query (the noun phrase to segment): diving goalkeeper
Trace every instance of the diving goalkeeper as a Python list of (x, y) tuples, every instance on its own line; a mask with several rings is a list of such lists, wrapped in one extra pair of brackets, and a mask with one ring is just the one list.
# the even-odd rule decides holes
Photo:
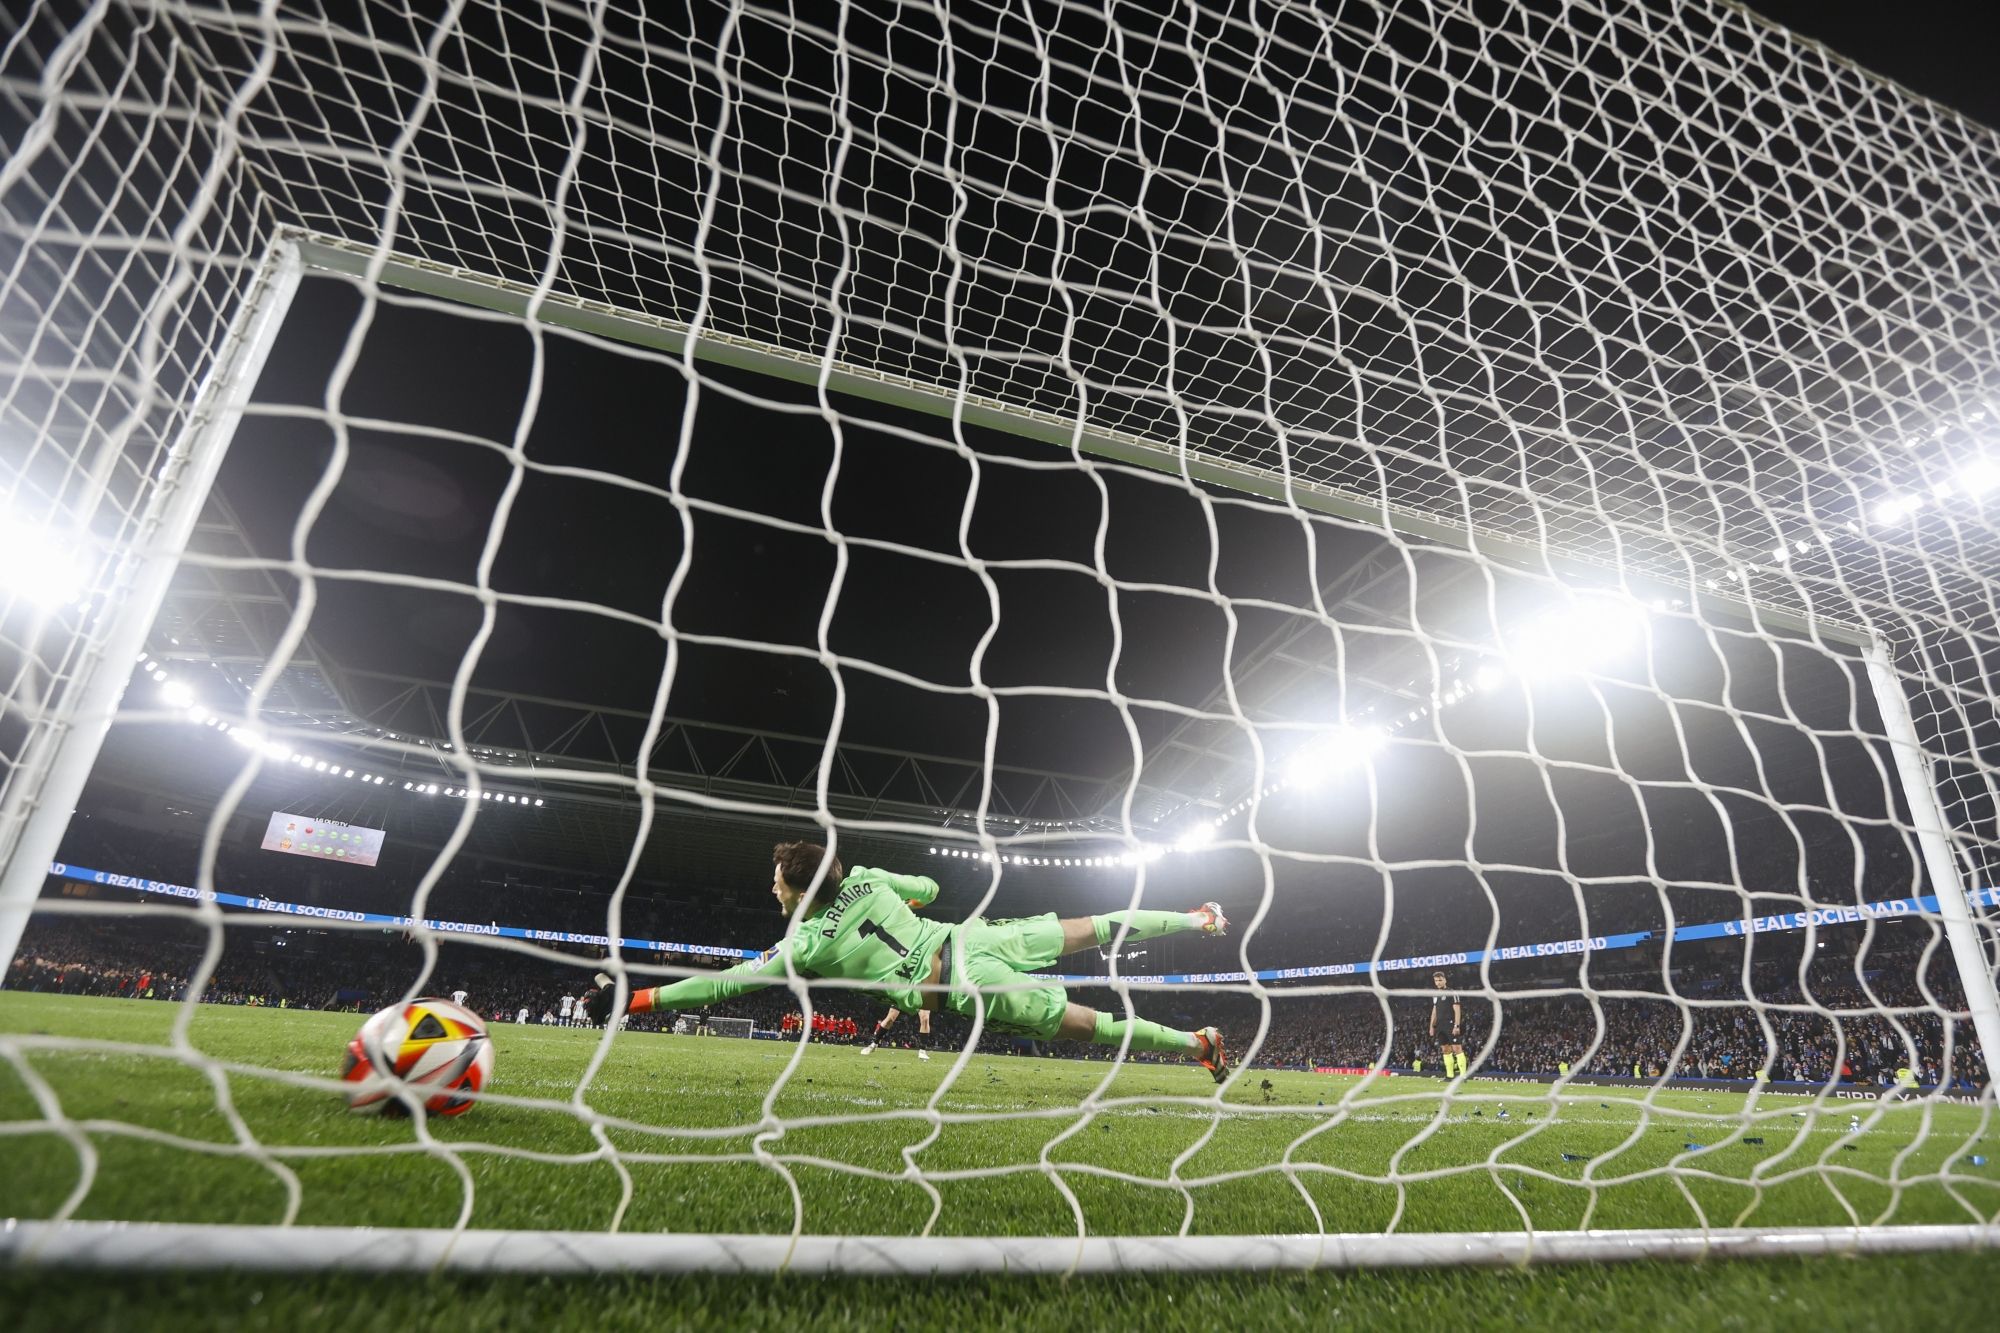
[[(954, 925), (921, 920), (910, 909), (929, 905), (940, 892), (934, 879), (863, 868), (848, 873), (817, 844), (790, 841), (775, 846), (772, 892), (783, 913), (801, 918), (792, 935), (759, 957), (718, 974), (631, 993), (628, 1013), (700, 1006), (787, 980), (787, 957), (794, 973), (807, 981), (829, 978), (883, 983), (886, 1001), (905, 1013), (941, 1007), (970, 1019), (983, 999), (987, 1030), (1045, 1040), (1057, 1038), (1115, 1045), (1129, 1040), (1130, 1050), (1188, 1055), (1222, 1082), (1229, 1072), (1221, 1036), (1214, 1026), (1183, 1032), (1140, 1018), (1122, 1019), (1072, 1003), (1060, 985), (1017, 988), (1065, 954), (1106, 945), (1124, 923), (1128, 939), (1142, 940), (1191, 930), (1221, 936), (1228, 922), (1213, 901), (1189, 912), (1133, 910), (1059, 920), (1055, 915), (995, 920), (976, 918)], [(613, 1001), (612, 980), (601, 973), (584, 1007), (594, 1023), (606, 1021)], [(824, 860), (826, 873), (809, 899), (807, 891)]]

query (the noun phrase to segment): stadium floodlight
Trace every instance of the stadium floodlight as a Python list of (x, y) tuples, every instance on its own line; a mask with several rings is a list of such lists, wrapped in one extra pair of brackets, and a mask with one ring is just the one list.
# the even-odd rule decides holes
[[(1525, 679), (1537, 679), (1568, 672), (1596, 670), (1623, 657), (1637, 645), (1645, 633), (1645, 612), (1641, 607), (1620, 595), (1600, 593), (1576, 593), (1560, 605), (1544, 611), (1515, 632), (1506, 645), (1510, 666)], [(1772, 555), (1781, 562), (1787, 553), (1782, 546)]]
[(1982, 456), (1965, 465), (1958, 474), (1959, 487), (1968, 498), (1979, 499), (2000, 485), (2000, 466)]
[(75, 536), (0, 511), (0, 593), (21, 598), (46, 612), (81, 599), (89, 584), (92, 568)]
[(1387, 742), (1387, 734), (1381, 727), (1343, 725), (1330, 735), (1310, 741), (1287, 765), (1285, 774), (1288, 785), (1306, 789), (1314, 788), (1334, 776), (1354, 770), (1378, 753)]
[(1324, 745), (1315, 743), (1308, 745), (1292, 758), (1285, 771), (1286, 782), (1291, 786), (1310, 789), (1317, 786), (1333, 772), (1335, 758)]
[(195, 701), (194, 691), (183, 682), (170, 679), (161, 684), (159, 692), (163, 701), (172, 707), (184, 709), (190, 707)]
[(1216, 839), (1217, 831), (1213, 823), (1205, 821), (1194, 824), (1185, 830), (1175, 844), (1176, 850), (1186, 852), (1202, 849), (1212, 844)]
[(1925, 505), (1925, 498), (1919, 494), (1893, 496), (1878, 503), (1873, 510), (1871, 516), (1874, 523), (1885, 526), (1897, 523), (1921, 511)]

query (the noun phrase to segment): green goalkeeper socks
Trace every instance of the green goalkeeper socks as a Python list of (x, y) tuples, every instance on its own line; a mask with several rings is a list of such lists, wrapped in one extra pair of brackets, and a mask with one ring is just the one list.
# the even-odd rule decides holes
[(1197, 929), (1195, 914), (1183, 911), (1161, 911), (1132, 909), (1091, 917), (1097, 943), (1101, 946), (1108, 944), (1116, 933), (1119, 922), (1129, 923), (1126, 940), (1137, 941)]
[(1130, 1051), (1141, 1051), (1186, 1054), (1196, 1046), (1193, 1034), (1169, 1028), (1142, 1018), (1120, 1019), (1101, 1011), (1096, 1016), (1092, 1040), (1095, 1044), (1119, 1045), (1130, 1030)]

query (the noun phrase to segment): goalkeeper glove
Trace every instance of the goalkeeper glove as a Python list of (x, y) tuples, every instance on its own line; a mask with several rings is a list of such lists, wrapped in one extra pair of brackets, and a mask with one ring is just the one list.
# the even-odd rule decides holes
[(583, 1004), (585, 1013), (593, 1024), (601, 1026), (609, 1019), (615, 995), (615, 985), (609, 977), (599, 974), (597, 978), (599, 986), (585, 994)]

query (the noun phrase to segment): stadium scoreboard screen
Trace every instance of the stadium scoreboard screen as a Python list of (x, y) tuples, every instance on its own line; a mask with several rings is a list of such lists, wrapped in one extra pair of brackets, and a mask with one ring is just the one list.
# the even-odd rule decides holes
[(384, 830), (349, 824), (341, 821), (309, 817), (280, 811), (272, 813), (261, 845), (262, 849), (372, 867), (377, 864), (385, 834)]

